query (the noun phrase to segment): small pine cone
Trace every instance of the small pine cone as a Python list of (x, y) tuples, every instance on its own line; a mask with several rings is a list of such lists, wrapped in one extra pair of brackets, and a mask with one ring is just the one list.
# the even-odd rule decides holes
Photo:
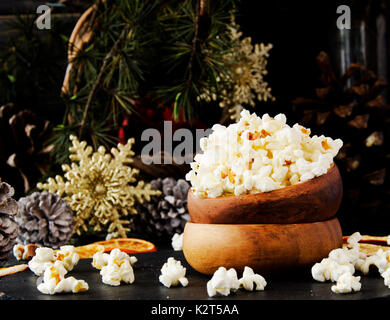
[(11, 197), (14, 195), (14, 190), (9, 184), (0, 181), (0, 260), (6, 260), (12, 250), (14, 244), (18, 235), (18, 229), (17, 224), (14, 219), (18, 212), (18, 208), (17, 201)]
[(150, 201), (138, 206), (138, 214), (134, 216), (131, 223), (133, 231), (138, 233), (143, 234), (160, 241), (170, 241), (172, 237), (175, 233), (183, 233), (186, 222), (190, 220), (190, 216), (187, 207), (187, 194), (190, 187), (189, 183), (181, 178), (177, 180), (171, 177), (168, 177), (163, 179), (159, 178), (150, 182), (152, 189), (163, 191), (160, 196), (153, 196)]
[(19, 226), (19, 234), (18, 241), (24, 244), (34, 243), (39, 245), (56, 249), (63, 245), (67, 244), (73, 234), (74, 218), (74, 214), (67, 202), (55, 194), (47, 192), (35, 192), (28, 196), (20, 198), (18, 202), (19, 210), (16, 220)]

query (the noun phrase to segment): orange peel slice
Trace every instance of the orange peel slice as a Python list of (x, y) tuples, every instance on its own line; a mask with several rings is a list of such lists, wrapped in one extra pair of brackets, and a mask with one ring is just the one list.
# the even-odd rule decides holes
[(81, 246), (75, 248), (76, 253), (79, 255), (80, 259), (88, 258), (92, 258), (95, 253), (103, 251), (104, 252), (109, 252), (114, 249), (117, 248), (124, 252), (129, 253), (133, 253), (152, 252), (157, 250), (155, 245), (153, 243), (146, 240), (135, 238), (119, 238), (115, 239), (107, 240), (95, 242), (87, 245)]

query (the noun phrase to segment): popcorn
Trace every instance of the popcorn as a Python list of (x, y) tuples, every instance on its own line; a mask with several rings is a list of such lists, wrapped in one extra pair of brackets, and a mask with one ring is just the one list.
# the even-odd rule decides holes
[(31, 271), (38, 276), (40, 276), (44, 274), (46, 268), (51, 267), (54, 263), (56, 259), (54, 254), (54, 250), (50, 248), (42, 247), (38, 248), (37, 248), (35, 252), (35, 256), (29, 261), (28, 265)]
[(182, 246), (183, 238), (184, 233), (181, 234), (175, 233), (173, 237), (172, 238), (171, 242), (172, 246), (175, 251), (180, 251), (182, 250)]
[(267, 283), (265, 279), (260, 275), (259, 274), (255, 274), (252, 268), (245, 266), (242, 278), (240, 279), (239, 280), (240, 288), (242, 287), (247, 290), (249, 291), (253, 291), (254, 287), (255, 284), (256, 286), (256, 290), (259, 291), (265, 290), (264, 289)]
[(100, 270), (100, 274), (102, 277), (102, 282), (109, 285), (115, 286), (119, 286), (121, 282), (129, 283), (133, 283), (135, 279), (133, 270), (132, 265), (137, 262), (137, 258), (129, 255), (117, 248), (111, 250), (110, 254), (105, 253), (102, 251), (95, 253), (93, 257), (92, 266)]
[(21, 244), (17, 244), (13, 246), (13, 253), (14, 257), (18, 260), (27, 260), (29, 259), (35, 255), (35, 250), (41, 246), (34, 244), (23, 245)]
[(235, 292), (239, 288), (240, 284), (239, 280), (238, 280), (236, 271), (232, 267), (228, 270), (224, 267), (219, 267), (219, 269), (215, 271), (212, 278), (207, 283), (207, 292), (210, 297), (220, 294), (225, 296), (229, 295), (231, 291)]
[(161, 274), (159, 277), (159, 281), (165, 286), (169, 288), (172, 286), (176, 286), (180, 284), (185, 288), (188, 284), (188, 280), (185, 276), (186, 272), (186, 268), (182, 266), (180, 261), (176, 261), (173, 257), (169, 257), (167, 261), (163, 266), (161, 270)]
[(201, 138), (200, 147), (203, 152), (196, 154), (190, 170), (186, 175), (186, 179), (191, 182), (194, 193), (200, 196), (213, 197), (218, 197), (224, 194), (232, 194), (237, 195), (262, 192), (267, 192), (306, 181), (326, 173), (332, 164), (343, 143), (339, 138), (335, 140), (324, 136), (316, 136), (310, 137), (310, 130), (296, 124), (291, 127), (287, 125), (285, 115), (279, 114), (272, 119), (267, 113), (260, 118), (255, 113), (251, 114), (247, 110), (243, 110), (239, 122), (232, 124), (227, 127), (217, 124), (212, 127), (212, 133), (206, 138)]
[(382, 274), (381, 272), (381, 275), (384, 279), (384, 284), (388, 287), (390, 288), (390, 268), (386, 269)]
[(89, 288), (87, 283), (83, 280), (78, 280), (72, 277), (65, 278), (65, 274), (69, 271), (65, 268), (64, 262), (57, 260), (50, 266), (45, 269), (43, 277), (43, 282), (38, 285), (37, 289), (41, 292), (45, 294), (52, 294), (64, 292), (71, 292), (76, 293), (88, 290)]
[(79, 259), (79, 255), (75, 251), (75, 247), (70, 245), (62, 246), (60, 248), (56, 253), (53, 249), (45, 247), (38, 247), (35, 251), (35, 255), (32, 259), (28, 264), (31, 271), (33, 271), (36, 275), (40, 276), (44, 274), (45, 269), (54, 264), (55, 261), (62, 261), (67, 271), (72, 270), (74, 266), (78, 263)]
[(61, 246), (59, 251), (57, 251), (55, 255), (56, 259), (63, 262), (65, 267), (67, 271), (71, 271), (75, 265), (79, 262), (79, 256), (75, 251), (75, 247), (71, 245), (64, 245), (66, 246)]
[(361, 234), (358, 232), (356, 232), (347, 238), (347, 246), (348, 248), (352, 248), (356, 246), (359, 246), (359, 242), (362, 238)]
[(354, 266), (350, 263), (344, 264), (340, 264), (333, 260), (329, 258), (324, 258), (320, 263), (316, 263), (312, 268), (311, 271), (313, 279), (318, 280), (316, 281), (324, 282), (329, 280), (333, 282), (337, 281), (341, 275), (345, 273), (349, 273), (353, 274), (355, 271)]
[(356, 265), (357, 270), (361, 271), (364, 275), (368, 274), (370, 270), (370, 266), (376, 266), (380, 274), (390, 267), (390, 252), (388, 251), (384, 251), (380, 248), (374, 255), (370, 256), (365, 259), (359, 260), (357, 264)]
[(360, 276), (356, 277), (351, 274), (352, 273), (346, 272), (339, 277), (336, 284), (331, 287), (331, 290), (336, 293), (349, 293), (353, 291), (360, 291), (361, 287), (360, 279), (361, 277)]

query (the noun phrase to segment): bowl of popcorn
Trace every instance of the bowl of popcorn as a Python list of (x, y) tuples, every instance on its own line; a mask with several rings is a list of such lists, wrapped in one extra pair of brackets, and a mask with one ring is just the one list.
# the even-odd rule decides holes
[(201, 153), (196, 154), (186, 177), (192, 186), (188, 193), (188, 209), (192, 220), (186, 224), (183, 237), (183, 252), (189, 264), (198, 271), (205, 274), (212, 274), (221, 266), (242, 271), (246, 265), (263, 274), (280, 272), (287, 269), (309, 266), (327, 256), (330, 251), (342, 246), (342, 232), (336, 214), (341, 203), (343, 191), (342, 180), (337, 166), (333, 160), (344, 143), (339, 139), (334, 140), (330, 137), (311, 135), (311, 130), (298, 124), (289, 127), (285, 115), (279, 114), (274, 117), (265, 114), (261, 117), (244, 109), (239, 121), (226, 127), (218, 124), (214, 125), (210, 135), (200, 140)]

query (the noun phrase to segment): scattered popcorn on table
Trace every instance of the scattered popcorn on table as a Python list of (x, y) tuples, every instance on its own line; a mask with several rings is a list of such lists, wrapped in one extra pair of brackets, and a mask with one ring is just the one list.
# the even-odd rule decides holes
[(76, 293), (85, 291), (89, 289), (88, 284), (83, 280), (78, 280), (73, 277), (64, 278), (67, 271), (62, 261), (57, 260), (49, 267), (45, 269), (43, 277), (43, 282), (39, 284), (37, 288), (41, 292), (45, 294), (54, 294), (64, 292), (71, 292)]
[(191, 182), (195, 194), (207, 197), (218, 197), (224, 194), (231, 194), (238, 195), (250, 193), (266, 192), (303, 182), (326, 173), (343, 144), (340, 139), (334, 140), (328, 137), (315, 135), (310, 138), (310, 130), (296, 124), (291, 127), (287, 125), (285, 115), (279, 114), (273, 118), (266, 113), (260, 118), (255, 113), (251, 114), (246, 110), (242, 110), (240, 122), (232, 124), (227, 127), (217, 124), (212, 127), (212, 133), (207, 137), (200, 139), (200, 147), (203, 152), (195, 155), (194, 160), (191, 164), (191, 170), (186, 174), (186, 179)]
[(349, 272), (344, 272), (338, 279), (336, 285), (331, 286), (331, 290), (336, 293), (349, 293), (355, 291), (360, 291), (361, 287), (360, 279), (361, 277), (360, 276), (356, 277), (354, 276)]
[(119, 249), (115, 248), (108, 254), (101, 251), (94, 254), (92, 264), (92, 266), (100, 270), (100, 274), (102, 277), (102, 282), (109, 285), (115, 286), (119, 286), (121, 282), (129, 283), (133, 283), (135, 279), (134, 272), (132, 266), (136, 261), (137, 263), (137, 258), (133, 256), (130, 257), (127, 253), (123, 252)]
[(314, 265), (311, 270), (312, 276), (315, 280), (323, 282), (327, 280), (338, 283), (330, 288), (334, 293), (347, 293), (355, 291), (360, 291), (361, 287), (360, 281), (360, 277), (353, 277), (355, 271), (360, 271), (363, 275), (367, 275), (370, 271), (371, 267), (376, 267), (377, 270), (384, 279), (384, 284), (390, 288), (390, 251), (386, 251), (379, 249), (375, 254), (367, 256), (364, 252), (360, 251), (360, 246), (359, 242), (362, 238), (359, 232), (356, 232), (347, 238), (347, 247), (335, 249), (329, 253), (328, 258), (324, 258), (321, 262)]
[(171, 242), (172, 246), (175, 251), (180, 251), (182, 250), (182, 246), (183, 238), (184, 233), (178, 234), (179, 233), (175, 233), (173, 237)]
[(159, 281), (165, 286), (169, 288), (172, 286), (176, 286), (180, 284), (185, 288), (188, 284), (188, 280), (185, 276), (186, 272), (186, 268), (182, 266), (181, 262), (176, 260), (172, 257), (169, 257), (167, 261), (163, 266), (161, 270), (161, 274), (159, 277)]
[(247, 290), (249, 291), (253, 291), (255, 284), (255, 289), (256, 291), (260, 291), (264, 290), (264, 289), (267, 284), (266, 280), (260, 275), (259, 274), (255, 274), (252, 268), (245, 266), (242, 278), (240, 279), (239, 280), (240, 288), (242, 287)]
[(221, 295), (228, 296), (232, 290), (233, 292), (237, 291), (240, 285), (235, 269), (231, 268), (227, 271), (225, 267), (220, 267), (215, 272), (212, 277), (207, 283), (207, 292), (210, 297), (220, 294)]

